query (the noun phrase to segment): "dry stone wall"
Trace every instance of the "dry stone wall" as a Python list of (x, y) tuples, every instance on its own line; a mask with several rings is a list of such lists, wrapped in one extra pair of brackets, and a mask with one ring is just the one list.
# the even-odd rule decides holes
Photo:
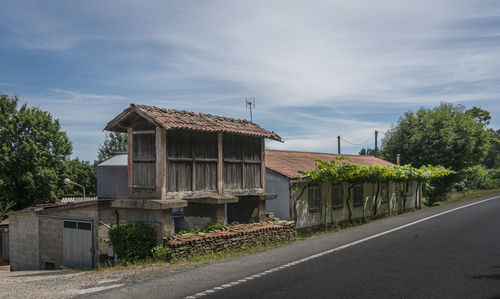
[(169, 237), (165, 240), (165, 246), (171, 249), (172, 255), (172, 259), (180, 259), (188, 257), (192, 255), (202, 255), (214, 253), (219, 251), (239, 249), (246, 247), (252, 247), (266, 244), (286, 242), (296, 238), (295, 222), (291, 221), (281, 221), (277, 222), (269, 222), (246, 224), (240, 224), (233, 226), (223, 228), (223, 229), (206, 233), (199, 232), (194, 234), (190, 233), (177, 236)]

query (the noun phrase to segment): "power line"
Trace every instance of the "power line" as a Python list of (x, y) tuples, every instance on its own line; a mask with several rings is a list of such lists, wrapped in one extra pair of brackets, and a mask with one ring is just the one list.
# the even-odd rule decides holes
[(362, 143), (354, 143), (347, 140), (341, 137), (341, 141), (342, 139), (343, 141), (352, 145), (359, 146), (365, 146), (374, 138), (372, 137), (371, 137), (364, 142)]

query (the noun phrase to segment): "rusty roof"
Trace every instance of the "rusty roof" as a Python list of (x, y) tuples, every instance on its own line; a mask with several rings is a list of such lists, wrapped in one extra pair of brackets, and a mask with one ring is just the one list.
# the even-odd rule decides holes
[(305, 170), (314, 169), (316, 165), (315, 159), (318, 158), (324, 161), (330, 161), (338, 157), (345, 157), (352, 163), (362, 165), (379, 165), (386, 166), (395, 165), (392, 163), (372, 156), (350, 155), (343, 155), (323, 153), (276, 150), (266, 150), (265, 155), (265, 164), (266, 168), (272, 171), (291, 179), (297, 178), (299, 170)]
[(197, 131), (212, 132), (221, 132), (259, 137), (263, 137), (279, 141), (281, 141), (280, 137), (277, 133), (263, 129), (255, 123), (246, 120), (219, 116), (209, 114), (192, 112), (170, 109), (144, 105), (132, 104), (107, 124), (104, 130), (113, 131), (125, 132), (127, 127), (120, 123), (135, 114), (139, 115), (158, 126), (164, 127), (167, 131), (181, 129)]
[(8, 226), (9, 224), (9, 220), (7, 219), (3, 221), (0, 221), (0, 226)]

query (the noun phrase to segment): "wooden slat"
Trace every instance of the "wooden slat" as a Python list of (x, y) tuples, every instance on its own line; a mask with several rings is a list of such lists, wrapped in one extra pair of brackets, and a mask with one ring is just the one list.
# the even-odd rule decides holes
[(136, 131), (133, 131), (133, 133), (134, 135), (139, 134), (156, 134), (156, 131), (154, 130), (140, 130)]
[(219, 196), (223, 194), (223, 144), (223, 133), (218, 133), (218, 157), (217, 178), (218, 178), (217, 189)]
[(261, 178), (261, 186), (263, 190), (266, 190), (266, 184), (265, 177), (266, 173), (265, 160), (265, 139), (263, 136), (261, 139)]
[[(128, 134), (127, 142), (128, 142), (127, 146), (128, 150), (128, 163), (127, 167), (128, 175), (128, 186), (133, 185), (133, 168), (132, 170), (133, 164), (133, 159), (132, 155), (133, 151), (133, 139), (132, 128), (128, 128), (127, 130)], [(133, 197), (133, 187), (128, 187), (128, 195), (130, 198)]]

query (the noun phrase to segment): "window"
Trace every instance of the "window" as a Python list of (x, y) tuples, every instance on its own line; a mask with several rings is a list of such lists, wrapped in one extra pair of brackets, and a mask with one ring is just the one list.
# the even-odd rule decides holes
[(341, 184), (336, 184), (332, 186), (332, 196), (333, 208), (334, 210), (343, 208), (343, 185)]
[(364, 192), (363, 185), (361, 184), (355, 184), (353, 190), (353, 205), (354, 207), (358, 207), (363, 206), (364, 202)]
[(384, 204), (388, 202), (389, 200), (389, 184), (387, 183), (383, 183), (380, 185), (381, 191), (380, 193), (381, 197), (381, 203)]
[(64, 221), (64, 228), (76, 229), (83, 230), (91, 230), (91, 224), (90, 222)]
[(321, 211), (321, 197), (320, 186), (318, 185), (313, 185), (308, 188), (308, 200), (309, 212), (312, 213), (316, 213)]

